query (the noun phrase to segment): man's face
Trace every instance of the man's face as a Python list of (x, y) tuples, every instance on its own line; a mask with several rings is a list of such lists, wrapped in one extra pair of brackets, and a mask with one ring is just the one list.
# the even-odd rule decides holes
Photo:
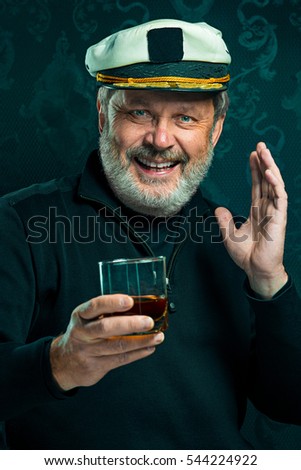
[(124, 204), (136, 211), (151, 215), (169, 216), (177, 213), (189, 200), (207, 173), (213, 156), (213, 149), (221, 132), (223, 119), (219, 119), (213, 130), (214, 110), (212, 99), (200, 93), (145, 91), (125, 91), (121, 90), (114, 93), (110, 101), (106, 115), (100, 112), (100, 125), (103, 129), (100, 141), (100, 151), (105, 173), (113, 190)]

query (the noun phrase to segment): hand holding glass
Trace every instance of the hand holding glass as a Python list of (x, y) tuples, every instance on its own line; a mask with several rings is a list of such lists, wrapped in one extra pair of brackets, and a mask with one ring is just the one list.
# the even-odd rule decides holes
[[(166, 330), (168, 325), (167, 310), (168, 305), (167, 300), (166, 271), (166, 263), (165, 256), (153, 257), (130, 259), (118, 259), (110, 261), (99, 261), (101, 293), (102, 295), (111, 294), (126, 294), (132, 297), (134, 301), (133, 307), (122, 315), (144, 315), (149, 316), (154, 319), (155, 324), (153, 329), (143, 334), (152, 333)], [(111, 315), (120, 315), (120, 313), (113, 314)]]

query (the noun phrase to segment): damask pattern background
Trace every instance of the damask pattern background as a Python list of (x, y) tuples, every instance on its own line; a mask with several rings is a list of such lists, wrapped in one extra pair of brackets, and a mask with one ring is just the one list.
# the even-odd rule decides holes
[[(205, 21), (221, 30), (232, 56), (230, 99), (231, 103), (223, 134), (216, 151), (214, 165), (204, 186), (205, 194), (219, 203), (229, 206), (237, 213), (247, 215), (250, 201), (250, 181), (248, 158), (257, 141), (264, 140), (272, 151), (283, 173), (290, 199), (286, 259), (287, 266), (301, 290), (301, 52), (301, 0), (166, 0), (38, 0), (0, 0), (0, 166), (1, 176), (0, 195), (35, 182), (39, 182), (80, 170), (90, 150), (97, 146), (98, 134), (95, 102), (96, 90), (94, 81), (85, 70), (84, 59), (87, 47), (117, 30), (158, 18), (174, 18), (196, 22)], [(243, 432), (257, 449), (301, 449), (301, 428), (277, 423), (265, 418), (250, 405)]]

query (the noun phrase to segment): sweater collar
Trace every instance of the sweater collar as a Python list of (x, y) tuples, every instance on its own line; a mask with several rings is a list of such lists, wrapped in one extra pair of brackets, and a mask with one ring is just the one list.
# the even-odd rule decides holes
[[(95, 150), (90, 154), (80, 178), (78, 192), (79, 197), (93, 201), (102, 205), (109, 206), (114, 209), (121, 208), (123, 205), (115, 195), (108, 183), (102, 167), (98, 150)], [(183, 209), (182, 214), (187, 215), (192, 210), (197, 209), (197, 215), (201, 216), (208, 211), (210, 207), (207, 201), (203, 197), (200, 187), (188, 203)]]

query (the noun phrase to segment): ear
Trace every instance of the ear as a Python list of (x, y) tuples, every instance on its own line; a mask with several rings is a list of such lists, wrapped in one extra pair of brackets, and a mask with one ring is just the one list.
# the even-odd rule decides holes
[(220, 116), (215, 124), (215, 125), (212, 136), (212, 142), (214, 147), (215, 147), (219, 139), (222, 132), (223, 126), (225, 119), (226, 115), (221, 115), (223, 116)]
[(102, 111), (101, 103), (99, 99), (97, 99), (97, 103), (98, 117), (98, 121), (99, 131), (101, 135), (103, 129), (105, 118), (104, 113)]

